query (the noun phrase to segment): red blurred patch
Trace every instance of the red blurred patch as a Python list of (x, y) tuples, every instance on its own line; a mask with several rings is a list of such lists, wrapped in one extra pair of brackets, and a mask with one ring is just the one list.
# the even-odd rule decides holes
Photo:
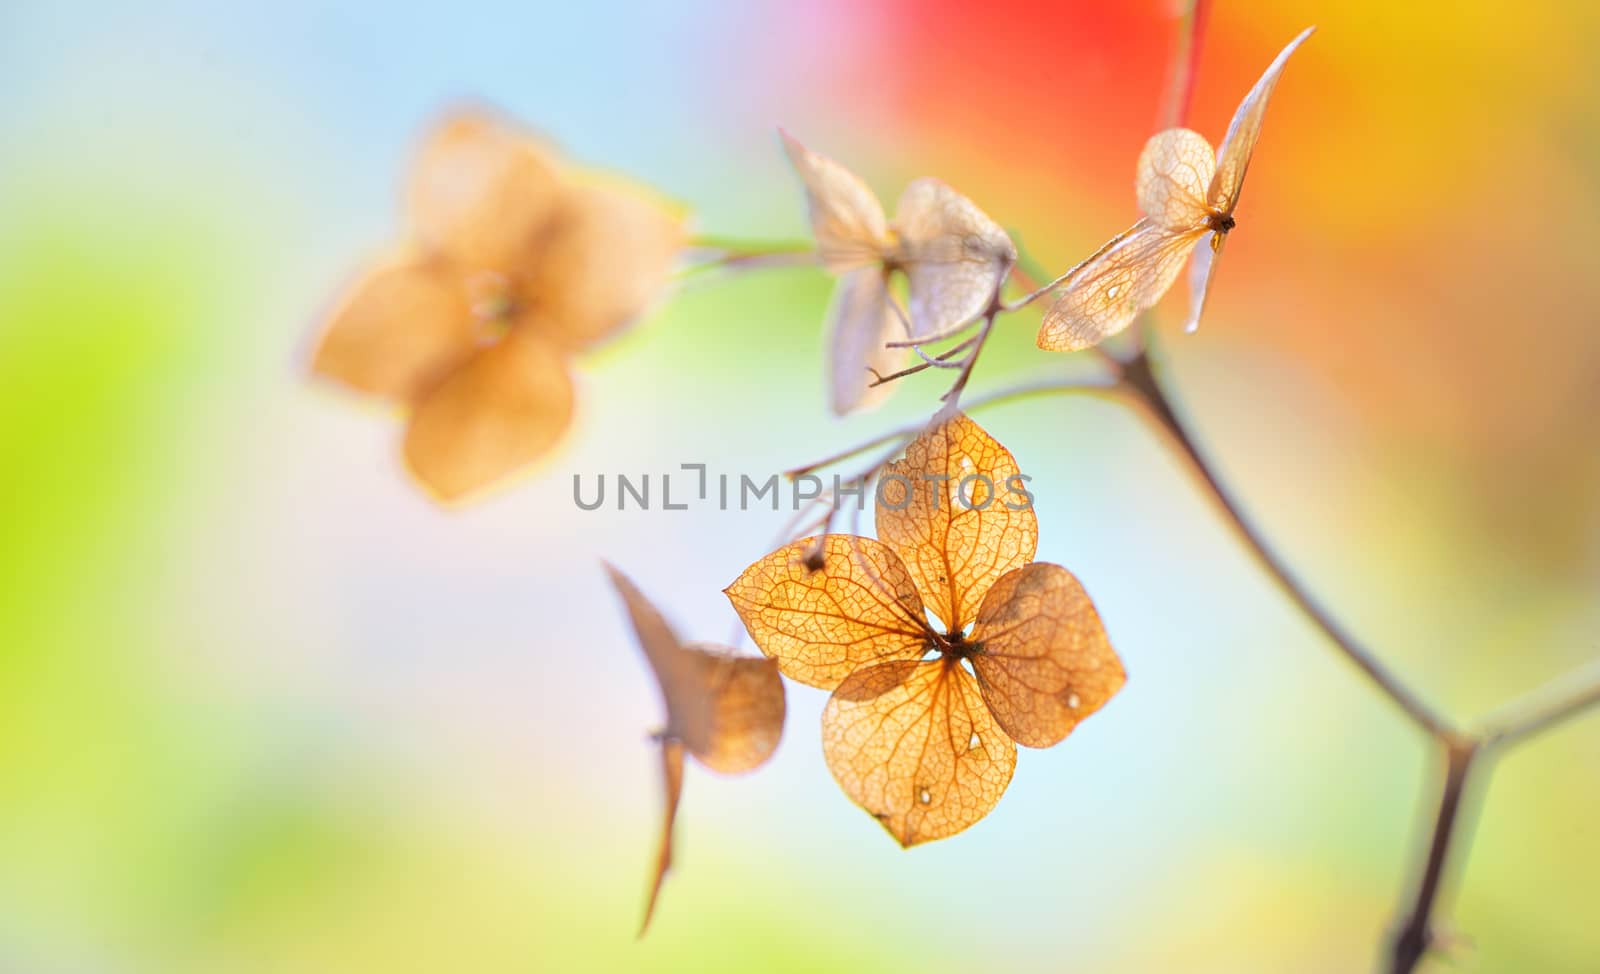
[(886, 114), (901, 121), (912, 140), (981, 146), (986, 155), (1026, 160), (1030, 169), (1070, 173), (1076, 179), (1106, 179), (1118, 187), (1129, 181), (1138, 148), (1152, 130), (1180, 20), (1173, 0), (1125, 3), (1025, 1), (981, 5), (960, 0), (884, 0), (870, 21), (894, 33), (877, 46), (886, 60), (875, 84), (861, 96), (882, 101)]

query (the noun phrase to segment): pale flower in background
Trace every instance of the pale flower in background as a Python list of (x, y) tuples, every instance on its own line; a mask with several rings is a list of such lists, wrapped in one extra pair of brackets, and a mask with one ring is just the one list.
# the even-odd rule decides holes
[[(942, 339), (975, 322), (985, 311), (1017, 259), (1017, 249), (1003, 229), (966, 198), (936, 178), (921, 178), (909, 184), (899, 199), (895, 220), (889, 221), (875, 195), (853, 172), (782, 133), (785, 149), (807, 192), (808, 213), (821, 262), (839, 281), (830, 315), (830, 405), (838, 415), (879, 403), (889, 390), (887, 385), (871, 385), (874, 375), (890, 375), (905, 359), (905, 348), (889, 347), (889, 342)], [(908, 283), (909, 310), (901, 308), (890, 288), (894, 271), (904, 272)]]
[(452, 502), (503, 479), (549, 452), (570, 423), (574, 397), (569, 358), (614, 334), (641, 315), (664, 289), (686, 239), (681, 212), (637, 187), (568, 168), (546, 145), (502, 120), (475, 111), (450, 116), (424, 142), (406, 192), (413, 240), (396, 256), (364, 275), (331, 316), (314, 355), (312, 370), (360, 392), (386, 399), (410, 411), (403, 449), (408, 467), (435, 497)]

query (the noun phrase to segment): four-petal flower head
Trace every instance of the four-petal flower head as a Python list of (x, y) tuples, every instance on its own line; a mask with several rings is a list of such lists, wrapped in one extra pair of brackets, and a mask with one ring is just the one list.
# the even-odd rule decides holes
[[(894, 341), (935, 341), (975, 322), (987, 309), (1017, 259), (1017, 250), (1005, 231), (969, 200), (938, 179), (922, 178), (910, 183), (899, 198), (895, 219), (890, 222), (877, 198), (859, 177), (832, 159), (812, 151), (783, 132), (786, 153), (805, 186), (809, 217), (822, 265), (840, 278), (830, 316), (830, 402), (837, 415), (878, 403), (889, 390), (887, 385), (870, 386), (874, 376), (891, 374), (905, 358), (906, 348), (887, 346)], [(891, 276), (897, 270), (906, 274), (910, 311), (901, 308), (891, 289)]]
[(758, 646), (792, 680), (833, 691), (822, 724), (825, 759), (842, 789), (905, 846), (953, 835), (983, 818), (1001, 798), (1016, 765), (1016, 744), (1045, 748), (1058, 742), (1121, 689), (1126, 676), (1095, 609), (1077, 578), (1058, 565), (1032, 562), (1039, 533), (1030, 495), (1012, 454), (965, 415), (941, 414), (880, 477), (876, 510), (877, 539), (831, 534), (821, 539), (822, 567), (812, 571), (806, 560), (818, 539), (795, 541), (753, 564), (725, 591)]
[(567, 428), (574, 405), (567, 358), (621, 330), (644, 311), (664, 288), (686, 238), (681, 213), (635, 188), (568, 170), (538, 141), (498, 119), (473, 111), (448, 118), (426, 140), (407, 189), (413, 242), (399, 255), (362, 278), (331, 317), (313, 358), (313, 371), (411, 410), (403, 451), (411, 471), (439, 498), (452, 501), (501, 479), (547, 452)]
[(1090, 347), (1126, 328), (1140, 312), (1155, 305), (1171, 286), (1197, 244), (1209, 234), (1209, 246), (1200, 248), (1190, 270), (1191, 305), (1185, 330), (1197, 329), (1214, 271), (1229, 232), (1235, 227), (1234, 213), (1250, 159), (1259, 138), (1268, 100), (1291, 54), (1313, 33), (1310, 27), (1293, 39), (1278, 55), (1239, 106), (1216, 153), (1203, 135), (1186, 128), (1168, 129), (1150, 137), (1137, 163), (1136, 193), (1143, 217), (1073, 271), (1057, 300), (1045, 314), (1036, 340), (1039, 348), (1054, 351), (1075, 351)]

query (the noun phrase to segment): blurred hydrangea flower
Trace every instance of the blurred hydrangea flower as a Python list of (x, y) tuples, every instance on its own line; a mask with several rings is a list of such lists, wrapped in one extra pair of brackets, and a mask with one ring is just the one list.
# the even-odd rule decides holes
[(571, 421), (574, 394), (568, 358), (615, 334), (644, 312), (664, 287), (686, 240), (683, 213), (638, 187), (571, 169), (548, 146), (500, 119), (476, 110), (450, 116), (426, 138), (406, 190), (413, 238), (403, 252), (364, 274), (327, 322), (311, 364), (316, 373), (410, 410), (403, 452), (410, 469), (436, 498), (452, 502), (500, 480), (549, 452)]

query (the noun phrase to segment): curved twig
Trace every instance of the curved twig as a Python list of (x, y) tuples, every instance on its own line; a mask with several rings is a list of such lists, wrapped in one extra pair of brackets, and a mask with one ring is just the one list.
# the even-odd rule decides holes
[(1503, 707), (1482, 722), (1479, 736), (1486, 751), (1501, 751), (1578, 716), (1600, 707), (1600, 660), (1580, 672), (1571, 674)]
[(1184, 423), (1180, 420), (1169, 397), (1161, 385), (1148, 351), (1143, 349), (1123, 365), (1122, 383), (1182, 454), (1232, 526), (1281, 589), (1328, 638), (1332, 644), (1419, 727), (1437, 738), (1455, 733), (1449, 722), (1388, 668), (1376, 654), (1342, 624), (1322, 602), (1316, 598), (1277, 552), (1223, 483)]

